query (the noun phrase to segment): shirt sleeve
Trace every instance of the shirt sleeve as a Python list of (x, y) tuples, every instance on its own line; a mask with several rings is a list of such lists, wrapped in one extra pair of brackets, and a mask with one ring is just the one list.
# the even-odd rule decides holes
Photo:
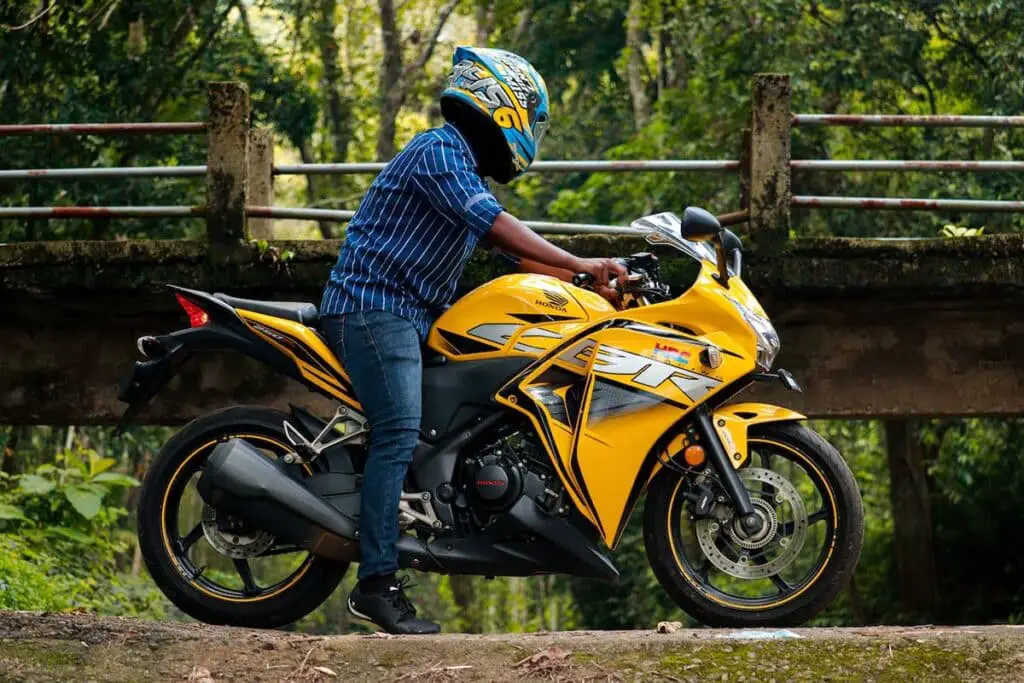
[(454, 223), (464, 223), (478, 238), (482, 238), (490, 229), (498, 215), (504, 210), (502, 206), (489, 190), (488, 186), (466, 159), (465, 154), (449, 143), (438, 140), (438, 143), (427, 148), (412, 175), (412, 180), (417, 189), (423, 193), (432, 207)]

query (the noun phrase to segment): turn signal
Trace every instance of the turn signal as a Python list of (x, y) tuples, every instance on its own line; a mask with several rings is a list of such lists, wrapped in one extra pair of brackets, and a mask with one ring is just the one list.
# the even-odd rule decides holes
[(722, 355), (719, 348), (712, 346), (708, 346), (700, 354), (701, 361), (704, 365), (714, 369), (718, 368), (722, 363)]
[(693, 467), (697, 467), (701, 465), (705, 462), (705, 453), (703, 448), (698, 445), (690, 445), (684, 451), (684, 458), (687, 464)]

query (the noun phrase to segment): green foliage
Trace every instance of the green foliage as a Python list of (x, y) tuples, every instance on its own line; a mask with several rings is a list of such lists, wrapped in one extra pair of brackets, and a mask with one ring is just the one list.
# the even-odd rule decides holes
[(118, 460), (102, 456), (93, 449), (79, 447), (65, 450), (25, 474), (0, 473), (0, 609), (85, 609), (107, 614), (162, 616), (166, 611), (166, 600), (147, 579), (123, 571), (122, 564), (126, 554), (134, 545), (134, 534), (123, 525), (127, 512), (114, 496), (139, 484), (135, 478), (114, 470)]
[(949, 238), (966, 237), (981, 236), (985, 230), (984, 226), (977, 228), (969, 228), (948, 224), (942, 227), (941, 236)]
[(109, 471), (116, 463), (114, 459), (100, 457), (94, 450), (68, 451), (55, 456), (55, 464), (41, 464), (32, 473), (5, 477), (6, 490), (0, 488), (0, 499), (7, 509), (6, 524), (13, 526), (35, 522), (37, 527), (69, 537), (78, 530), (91, 531), (93, 521), (102, 516), (98, 523), (102, 525), (106, 520), (114, 520), (124, 512), (121, 508), (103, 506), (104, 498), (116, 489), (138, 486), (139, 482), (131, 476)]

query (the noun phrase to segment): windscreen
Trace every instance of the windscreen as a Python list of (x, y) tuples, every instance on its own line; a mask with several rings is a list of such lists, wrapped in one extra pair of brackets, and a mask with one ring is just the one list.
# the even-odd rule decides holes
[(696, 242), (683, 238), (681, 232), (681, 219), (672, 212), (664, 212), (643, 217), (632, 222), (630, 227), (643, 233), (648, 242), (655, 245), (663, 244), (673, 246), (698, 261), (707, 262), (717, 267), (717, 259), (714, 247), (709, 242)]

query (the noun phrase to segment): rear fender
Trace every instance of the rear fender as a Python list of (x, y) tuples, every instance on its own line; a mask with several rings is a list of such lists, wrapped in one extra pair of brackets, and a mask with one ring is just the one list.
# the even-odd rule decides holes
[(807, 416), (789, 409), (764, 403), (741, 403), (720, 407), (712, 413), (715, 428), (734, 468), (739, 468), (749, 459), (748, 442), (748, 429), (755, 425), (773, 422), (783, 422), (804, 420)]
[(145, 360), (135, 362), (131, 374), (120, 383), (118, 395), (120, 401), (129, 405), (118, 427), (119, 433), (176, 374), (195, 351), (230, 349), (259, 360), (286, 375), (298, 379), (295, 364), (281, 352), (252, 333), (234, 309), (207, 293), (174, 286), (169, 287), (178, 294), (193, 301), (208, 314), (208, 323), (200, 327), (185, 328), (165, 335), (141, 337), (137, 345)]

